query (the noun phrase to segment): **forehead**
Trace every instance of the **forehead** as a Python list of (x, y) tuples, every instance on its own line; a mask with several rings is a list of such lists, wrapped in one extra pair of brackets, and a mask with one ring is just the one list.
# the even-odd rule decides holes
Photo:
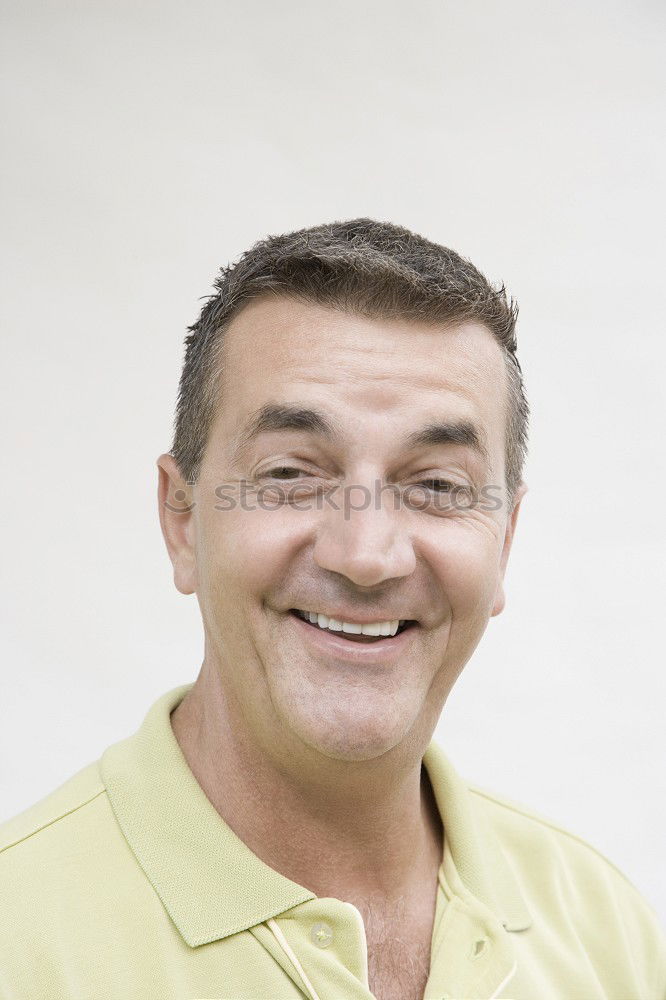
[(447, 327), (411, 320), (370, 318), (272, 295), (254, 301), (235, 316), (224, 335), (220, 397), (216, 427), (226, 435), (238, 434), (249, 417), (267, 401), (317, 404), (348, 425), (350, 434), (359, 433), (361, 420), (364, 433), (381, 433), (393, 425), (402, 427), (424, 418), (463, 417), (482, 425), (491, 448), (503, 440), (506, 380), (502, 350), (489, 330), (477, 323), (459, 323)]

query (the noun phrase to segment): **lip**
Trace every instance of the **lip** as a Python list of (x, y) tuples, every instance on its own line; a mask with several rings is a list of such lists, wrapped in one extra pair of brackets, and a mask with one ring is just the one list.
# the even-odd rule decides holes
[(360, 664), (377, 664), (398, 659), (412, 640), (419, 626), (415, 625), (392, 637), (386, 637), (376, 643), (358, 643), (340, 638), (336, 634), (309, 624), (294, 614), (288, 613), (289, 618), (297, 629), (300, 637), (311, 644), (318, 651), (332, 658)]

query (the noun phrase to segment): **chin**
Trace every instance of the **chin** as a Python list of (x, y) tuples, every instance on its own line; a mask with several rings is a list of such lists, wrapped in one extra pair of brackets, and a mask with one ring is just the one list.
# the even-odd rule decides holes
[(322, 755), (332, 759), (350, 762), (358, 762), (376, 759), (392, 750), (407, 734), (409, 727), (404, 718), (400, 719), (389, 719), (376, 713), (371, 716), (366, 712), (360, 717), (355, 717), (351, 712), (341, 712), (339, 705), (336, 712), (328, 717), (319, 712), (316, 717), (292, 719), (291, 725), (299, 737), (311, 748)]

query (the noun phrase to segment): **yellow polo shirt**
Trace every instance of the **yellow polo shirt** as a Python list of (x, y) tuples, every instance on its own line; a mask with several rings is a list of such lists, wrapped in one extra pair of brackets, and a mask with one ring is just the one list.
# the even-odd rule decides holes
[[(303, 1000), (369, 1000), (365, 930), (359, 910), (343, 900), (319, 897), (265, 865), (234, 834), (211, 805), (189, 769), (170, 726), (170, 714), (192, 685), (169, 691), (153, 704), (137, 733), (112, 746), (53, 793), (0, 827), (0, 1000)], [(427, 1000), (511, 998), (522, 1000), (666, 1000), (666, 943), (652, 910), (629, 881), (593, 847), (529, 811), (463, 782), (435, 742), (423, 757), (445, 828), (443, 861), (439, 873)]]

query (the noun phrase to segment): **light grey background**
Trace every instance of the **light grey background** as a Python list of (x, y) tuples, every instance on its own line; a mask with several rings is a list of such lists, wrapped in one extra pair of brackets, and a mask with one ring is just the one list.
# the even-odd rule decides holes
[(490, 626), (446, 707), (436, 735), (462, 775), (549, 816), (594, 844), (621, 868), (665, 918), (664, 785), (663, 280), (663, 8), (655, 2), (363, 2), (22, 2), (3, 4), (2, 87), (8, 128), (3, 156), (3, 509), (0, 767), (0, 819), (28, 806), (137, 727), (159, 694), (196, 676), (203, 651), (198, 605), (176, 593), (158, 524), (155, 459), (168, 448), (186, 325), (194, 320), (218, 268), (265, 234), (364, 214), (400, 222), (467, 255), (494, 281), (503, 279), (520, 304), (519, 351), (533, 413), (525, 498), (508, 573), (508, 608)]

